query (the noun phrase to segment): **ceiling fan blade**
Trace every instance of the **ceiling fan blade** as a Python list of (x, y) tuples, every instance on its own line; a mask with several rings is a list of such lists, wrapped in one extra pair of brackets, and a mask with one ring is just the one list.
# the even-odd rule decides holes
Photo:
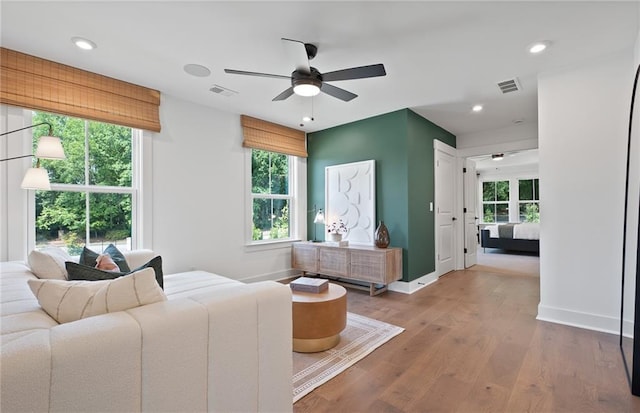
[(289, 56), (295, 64), (296, 70), (301, 71), (308, 74), (311, 70), (310, 67), (309, 60), (304, 42), (299, 41), (285, 38), (282, 38), (283, 44), (285, 47)]
[(294, 91), (293, 92), (293, 87), (290, 87), (284, 91), (277, 96), (272, 99), (272, 101), (279, 101), (284, 100), (293, 95)]
[(232, 74), (247, 75), (251, 76), (266, 77), (272, 78), (291, 79), (291, 77), (289, 76), (280, 75), (263, 73), (245, 71), (230, 69), (224, 69), (225, 73)]
[(347, 102), (357, 97), (358, 95), (340, 88), (334, 86), (323, 82), (321, 86), (321, 91), (329, 95), (337, 98), (346, 102)]
[(322, 81), (335, 81), (356, 79), (385, 76), (386, 72), (383, 64), (375, 64), (372, 65), (357, 67), (335, 71), (322, 74)]

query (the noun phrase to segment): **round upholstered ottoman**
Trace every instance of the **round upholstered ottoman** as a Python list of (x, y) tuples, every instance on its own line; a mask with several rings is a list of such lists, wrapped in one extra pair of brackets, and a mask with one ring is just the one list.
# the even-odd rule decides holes
[(293, 350), (297, 352), (320, 352), (336, 346), (340, 340), (340, 333), (346, 326), (346, 291), (344, 287), (329, 282), (328, 290), (321, 293), (315, 293), (292, 291), (293, 307)]

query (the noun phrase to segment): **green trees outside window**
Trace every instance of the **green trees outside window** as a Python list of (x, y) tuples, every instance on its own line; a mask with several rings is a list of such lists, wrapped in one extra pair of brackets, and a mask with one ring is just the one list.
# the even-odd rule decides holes
[(290, 189), (290, 169), (291, 156), (260, 150), (252, 149), (252, 197), (253, 201), (252, 216), (252, 240), (256, 241), (274, 239), (290, 238), (290, 213), (292, 196)]
[(487, 181), (483, 183), (483, 209), (482, 222), (488, 223), (495, 222), (509, 222), (509, 181)]
[(540, 222), (539, 211), (539, 179), (518, 180), (519, 190), (519, 212), (520, 222)]
[[(132, 214), (134, 190), (132, 185), (133, 169), (133, 130), (127, 127), (34, 111), (33, 123), (48, 122), (53, 125), (54, 134), (60, 137), (67, 157), (65, 161), (41, 160), (41, 165), (49, 171), (52, 191), (36, 191), (36, 246), (40, 248), (49, 245), (65, 246), (70, 253), (79, 253), (83, 245), (88, 244), (99, 250), (102, 243), (126, 244), (132, 235), (133, 218)], [(33, 138), (34, 150), (40, 136), (48, 131), (34, 128)]]

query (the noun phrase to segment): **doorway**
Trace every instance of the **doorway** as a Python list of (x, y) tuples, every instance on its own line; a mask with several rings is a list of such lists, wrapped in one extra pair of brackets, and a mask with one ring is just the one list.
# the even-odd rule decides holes
[[(467, 200), (475, 196), (475, 212), (478, 218), (475, 230), (470, 223), (471, 219), (470, 214), (465, 217), (465, 242), (471, 243), (471, 231), (477, 233), (483, 228), (500, 224), (530, 222), (539, 222), (538, 168), (539, 162), (538, 149), (523, 149), (464, 158), (464, 164), (467, 169), (463, 182), (464, 188), (465, 208), (471, 208)], [(534, 254), (490, 248), (483, 249), (478, 242), (476, 234), (476, 262), (481, 267), (486, 267), (498, 272), (505, 270), (520, 272), (524, 274), (539, 276), (539, 257)], [(471, 161), (476, 166), (472, 176), (468, 173), (472, 170)], [(471, 187), (475, 188), (475, 195), (472, 192)]]

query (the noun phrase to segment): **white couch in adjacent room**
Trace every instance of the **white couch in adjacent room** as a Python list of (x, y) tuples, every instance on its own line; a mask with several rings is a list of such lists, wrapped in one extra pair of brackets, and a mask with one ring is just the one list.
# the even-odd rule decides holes
[[(288, 286), (272, 281), (247, 284), (203, 271), (164, 275), (164, 291), (168, 300), (60, 324), (43, 311), (26, 282), (35, 276), (23, 262), (2, 262), (0, 266), (0, 382), (0, 411), (5, 412), (29, 411), (98, 412), (194, 412), (209, 411), (232, 412), (284, 412), (292, 410), (292, 355), (291, 294)], [(154, 253), (147, 250), (124, 254), (132, 269), (154, 257)]]

